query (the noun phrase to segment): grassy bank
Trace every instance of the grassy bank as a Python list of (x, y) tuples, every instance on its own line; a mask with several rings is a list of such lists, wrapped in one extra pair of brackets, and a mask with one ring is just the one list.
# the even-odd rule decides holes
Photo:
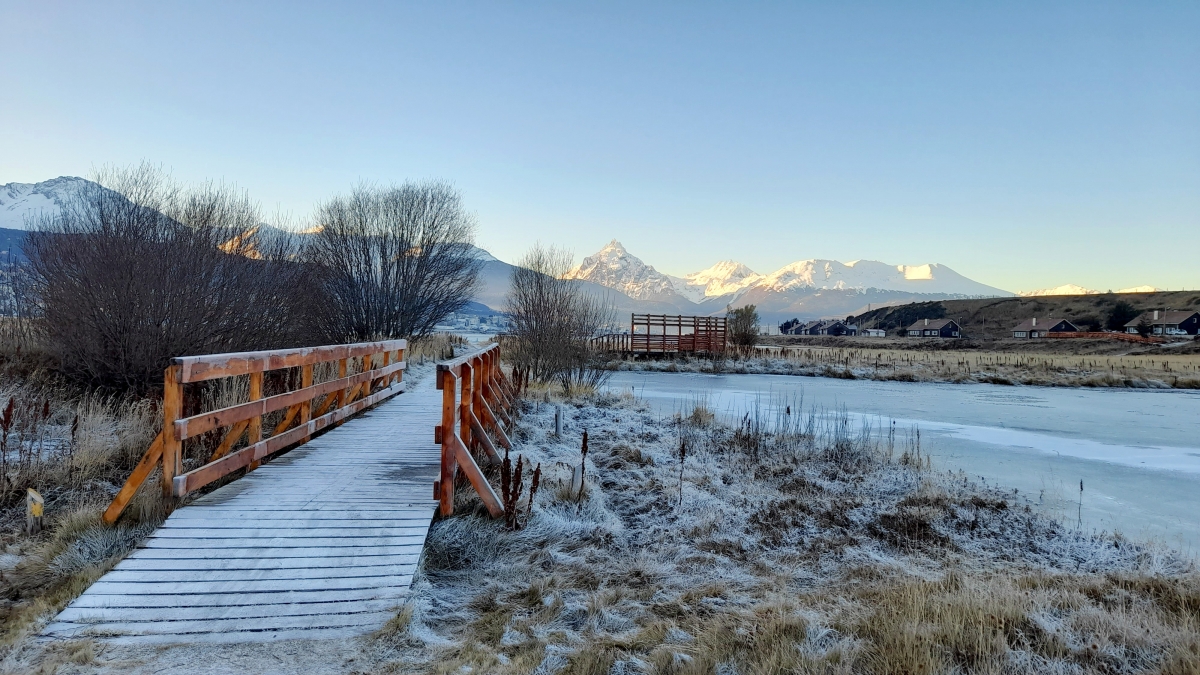
[(1021, 350), (956, 349), (940, 344), (933, 348), (870, 347), (861, 344), (832, 341), (828, 344), (762, 346), (755, 356), (717, 361), (685, 357), (655, 360), (613, 359), (604, 366), (612, 370), (640, 370), (664, 372), (717, 372), (796, 375), (889, 381), (924, 382), (984, 383), (1015, 385), (1200, 389), (1200, 353), (1156, 348), (1143, 351), (1124, 349), (1119, 353), (1099, 354), (1060, 354)]
[[(522, 501), (524, 527), (513, 532), (485, 516), (468, 487), (459, 492), (458, 515), (435, 523), (414, 595), (386, 630), (365, 646), (374, 671), (416, 673), (1193, 673), (1200, 669), (1200, 578), (1191, 559), (1115, 536), (1089, 534), (1043, 516), (1024, 495), (975, 485), (967, 476), (937, 471), (921, 453), (917, 434), (853, 426), (848, 419), (797, 412), (766, 422), (748, 418), (739, 426), (724, 426), (701, 408), (684, 418), (661, 419), (632, 397), (601, 396), (567, 403), (563, 438), (554, 438), (552, 405), (527, 404), (512, 456), (542, 470), (541, 490), (532, 506)], [(586, 428), (590, 442), (582, 494), (569, 488), (570, 471), (581, 463), (580, 442)]]

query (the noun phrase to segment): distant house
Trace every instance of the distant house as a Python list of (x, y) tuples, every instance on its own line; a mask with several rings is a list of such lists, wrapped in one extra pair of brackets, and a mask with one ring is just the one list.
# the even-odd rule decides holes
[(827, 319), (825, 320), (814, 320), (802, 324), (797, 322), (789, 327), (788, 334), (796, 335), (827, 336), (852, 336), (857, 335), (857, 324), (848, 324), (844, 321), (835, 319)]
[(1079, 328), (1069, 321), (1064, 319), (1041, 318), (1034, 317), (1023, 322), (1011, 330), (1014, 338), (1037, 338), (1044, 337), (1050, 333), (1079, 332)]
[(855, 336), (857, 333), (857, 325), (853, 324), (849, 324), (841, 320), (829, 320), (821, 322), (817, 330), (816, 335), (843, 336)]
[(866, 337), (870, 337), (874, 338), (877, 337), (881, 338), (886, 336), (886, 331), (882, 329), (866, 329), (861, 332), (862, 336)]
[(1200, 311), (1167, 311), (1153, 310), (1142, 314), (1133, 320), (1125, 324), (1125, 333), (1138, 333), (1138, 325), (1144, 322), (1150, 326), (1152, 335), (1195, 335), (1200, 334)]
[(795, 335), (816, 335), (815, 330), (824, 322), (817, 320), (813, 320), (802, 323), (797, 323), (791, 327), (789, 333)]
[(923, 319), (912, 324), (906, 329), (908, 337), (930, 337), (953, 338), (961, 337), (961, 327), (952, 319)]

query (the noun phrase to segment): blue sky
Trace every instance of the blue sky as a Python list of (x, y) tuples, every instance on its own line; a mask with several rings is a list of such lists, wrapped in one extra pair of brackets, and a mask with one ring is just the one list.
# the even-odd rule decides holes
[(1173, 289), (1200, 285), (1200, 3), (499, 3), (78, 3), (2, 1), (0, 10), (0, 183), (84, 174), (104, 163), (160, 162), (182, 180), (224, 179), (247, 189), (267, 207), (303, 220), (317, 202), (362, 180), (387, 182), (436, 177), (454, 181), (480, 219), (479, 244), (510, 261), (536, 241), (559, 244), (585, 256), (615, 237), (662, 272), (681, 274), (734, 258), (764, 273), (800, 258), (876, 259), (899, 264), (940, 262), (984, 283), (1018, 291), (1072, 282), (1104, 290), (1148, 283)]

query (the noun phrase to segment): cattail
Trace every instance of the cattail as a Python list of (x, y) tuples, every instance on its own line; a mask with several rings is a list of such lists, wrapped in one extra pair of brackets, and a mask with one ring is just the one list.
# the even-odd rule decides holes
[(512, 483), (512, 489), (510, 497), (511, 498), (513, 517), (516, 518), (515, 508), (521, 492), (522, 482), (523, 456), (519, 456), (517, 464), (514, 473)]
[(45, 420), (49, 418), (50, 414), (50, 408), (49, 404), (48, 399), (44, 399), (42, 414), (42, 419)]
[(509, 451), (506, 447), (501, 472), (501, 479), (502, 497), (503, 503), (507, 506), (510, 499), (511, 471), (512, 469), (509, 455)]
[(512, 480), (512, 488), (505, 505), (505, 512), (506, 526), (511, 530), (515, 530), (519, 527), (518, 514), (516, 508), (521, 490), (523, 461), (523, 456), (519, 456)]
[(588, 431), (585, 429), (582, 436), (581, 460), (580, 471), (580, 487), (579, 498), (582, 499), (585, 486), (586, 456), (588, 452)]
[(535, 468), (532, 479), (529, 498), (527, 518), (532, 518), (532, 509), (537, 491), (540, 485), (540, 480), (541, 476), (539, 463)]
[(11, 429), (13, 424), (13, 416), (15, 404), (15, 397), (10, 397), (10, 399), (0, 418), (0, 428), (6, 437), (8, 433)]
[(680, 468), (679, 491), (679, 506), (682, 506), (683, 477), (684, 469), (684, 464), (687, 454), (687, 443), (685, 439), (681, 439), (680, 448)]

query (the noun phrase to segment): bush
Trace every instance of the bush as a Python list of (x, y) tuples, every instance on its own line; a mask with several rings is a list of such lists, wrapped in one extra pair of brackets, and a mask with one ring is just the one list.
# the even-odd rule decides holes
[(301, 267), (291, 261), (290, 239), (283, 235), (268, 241), (259, 235), (262, 219), (257, 205), (232, 188), (208, 184), (186, 191), (174, 184), (158, 169), (145, 164), (131, 169), (105, 169), (64, 204), (59, 215), (42, 219), (26, 241), (32, 290), (40, 306), (47, 348), (60, 360), (63, 371), (81, 382), (107, 389), (145, 393), (160, 386), (163, 370), (173, 356), (281, 347), (296, 342)]
[(446, 316), (463, 308), (473, 296), (481, 263), (473, 249), (475, 219), (465, 210), (460, 193), (447, 183), (434, 181), (382, 188), (363, 184), (346, 196), (336, 196), (317, 210), (317, 231), (306, 250), (306, 258), (312, 265), (324, 297), (318, 302), (320, 329), (328, 342), (346, 342), (427, 335)]
[(1106, 323), (1106, 327), (1111, 330), (1123, 331), (1126, 324), (1136, 318), (1140, 312), (1129, 302), (1123, 300), (1117, 302), (1110, 311)]
[(513, 348), (509, 352), (509, 357), (516, 367), (522, 368), (540, 382), (559, 382), (567, 396), (574, 391), (592, 389), (603, 383), (610, 371), (600, 369), (597, 354), (590, 349), (591, 339), (613, 326), (612, 309), (605, 299), (589, 294), (579, 282), (564, 278), (571, 265), (571, 256), (565, 251), (535, 245), (513, 269), (506, 304), (511, 320), (510, 334)]
[(736, 309), (728, 307), (726, 316), (729, 339), (732, 344), (743, 349), (748, 349), (754, 346), (758, 338), (758, 332), (759, 316), (756, 310), (756, 305), (747, 305)]

